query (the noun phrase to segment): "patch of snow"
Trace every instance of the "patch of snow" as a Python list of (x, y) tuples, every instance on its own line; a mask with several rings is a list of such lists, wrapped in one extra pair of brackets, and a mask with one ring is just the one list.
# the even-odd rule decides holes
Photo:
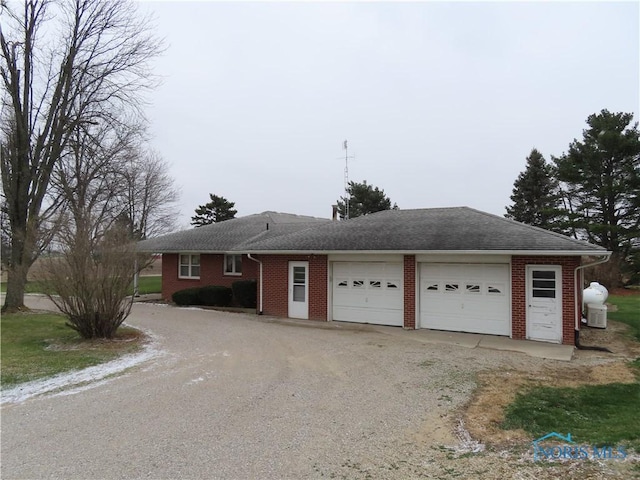
[[(0, 395), (0, 405), (21, 403), (30, 398), (52, 392), (56, 395), (71, 395), (103, 384), (108, 381), (107, 377), (115, 375), (135, 366), (164, 354), (159, 348), (151, 332), (145, 331), (153, 340), (144, 347), (143, 351), (133, 354), (126, 355), (111, 361), (83, 369), (67, 372), (48, 378), (22, 383), (10, 389), (3, 389)], [(77, 387), (63, 392), (57, 391), (73, 386)]]
[(451, 448), (458, 453), (477, 453), (481, 452), (485, 450), (485, 445), (477, 441), (472, 439), (470, 434), (466, 428), (463, 419), (459, 419), (458, 423), (455, 428), (455, 432), (456, 436), (459, 441), (459, 444)]

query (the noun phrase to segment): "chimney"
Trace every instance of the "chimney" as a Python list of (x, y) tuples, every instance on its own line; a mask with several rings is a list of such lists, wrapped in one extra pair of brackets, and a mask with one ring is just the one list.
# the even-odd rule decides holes
[(338, 205), (332, 205), (332, 219), (333, 221), (337, 221), (338, 219)]

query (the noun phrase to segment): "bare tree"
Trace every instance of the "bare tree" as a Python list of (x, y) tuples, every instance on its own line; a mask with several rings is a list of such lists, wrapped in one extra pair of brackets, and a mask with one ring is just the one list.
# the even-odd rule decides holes
[(123, 217), (128, 224), (132, 238), (139, 240), (171, 232), (176, 229), (177, 212), (175, 204), (179, 198), (179, 193), (168, 173), (168, 165), (157, 152), (147, 151), (140, 155), (133, 157), (123, 172), (123, 181), (126, 188)]
[(0, 143), (2, 184), (6, 201), (11, 240), (7, 292), (3, 310), (22, 309), (27, 273), (41, 249), (52, 237), (43, 235), (44, 227), (57, 212), (61, 204), (58, 198), (47, 198), (52, 175), (77, 131), (95, 123), (117, 123), (127, 120), (122, 111), (141, 116), (142, 98), (139, 93), (154, 85), (148, 67), (148, 61), (159, 53), (162, 44), (152, 36), (149, 19), (137, 17), (135, 5), (128, 0), (63, 0), (54, 3), (48, 0), (27, 0), (11, 6), (3, 1), (0, 6), (2, 17), (0, 28), (0, 75), (3, 89), (2, 122)]
[(44, 270), (39, 279), (49, 297), (68, 318), (68, 325), (85, 338), (111, 338), (129, 313), (132, 299), (127, 297), (137, 266), (145, 267), (145, 259), (136, 254), (134, 243), (127, 224), (122, 222), (122, 213), (127, 206), (128, 190), (126, 181), (127, 167), (138, 150), (140, 131), (135, 124), (96, 122), (92, 124), (79, 126), (70, 139), (52, 175), (51, 187), (58, 192), (66, 207), (60, 215), (55, 243), (61, 253), (43, 260)]

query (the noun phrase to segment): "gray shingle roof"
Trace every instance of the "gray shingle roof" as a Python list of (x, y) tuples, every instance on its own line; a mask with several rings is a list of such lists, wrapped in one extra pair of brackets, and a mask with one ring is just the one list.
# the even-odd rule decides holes
[(264, 240), (274, 238), (316, 225), (330, 222), (330, 220), (313, 217), (267, 211), (262, 213), (238, 218), (174, 233), (142, 241), (138, 243), (137, 247), (139, 251), (154, 253), (176, 253), (180, 252), (221, 253), (237, 250), (242, 250), (242, 245), (251, 240)]
[(329, 222), (282, 236), (267, 238), (256, 238), (241, 245), (240, 249), (251, 252), (282, 251), (303, 252), (358, 251), (532, 251), (566, 252), (576, 254), (601, 254), (607, 252), (603, 248), (558, 234), (466, 207), (384, 211), (341, 222)]

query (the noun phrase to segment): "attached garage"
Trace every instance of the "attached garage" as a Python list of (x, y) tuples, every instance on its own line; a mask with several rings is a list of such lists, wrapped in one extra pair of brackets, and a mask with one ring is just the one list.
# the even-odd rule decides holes
[(422, 263), (419, 268), (420, 301), (419, 316), (419, 324), (421, 328), (510, 336), (511, 331), (510, 324), (510, 269), (508, 264), (442, 264)]
[(383, 262), (332, 262), (332, 320), (362, 323), (397, 326), (403, 326), (403, 263)]

